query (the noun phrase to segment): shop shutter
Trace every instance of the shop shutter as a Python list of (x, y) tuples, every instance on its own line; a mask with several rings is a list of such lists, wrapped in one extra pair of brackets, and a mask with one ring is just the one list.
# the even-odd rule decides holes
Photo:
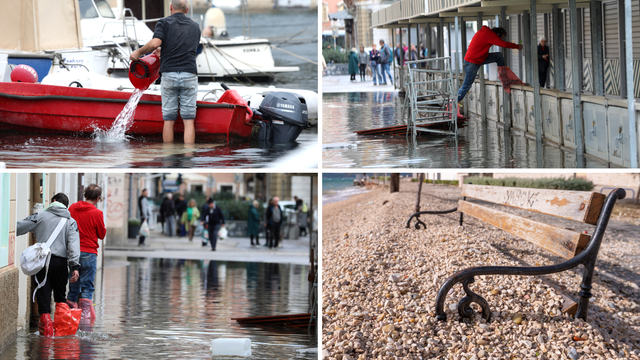
[(604, 22), (604, 37), (605, 49), (604, 58), (609, 59), (619, 59), (619, 38), (618, 34), (619, 18), (616, 0), (611, 2), (603, 3), (604, 10), (603, 14)]

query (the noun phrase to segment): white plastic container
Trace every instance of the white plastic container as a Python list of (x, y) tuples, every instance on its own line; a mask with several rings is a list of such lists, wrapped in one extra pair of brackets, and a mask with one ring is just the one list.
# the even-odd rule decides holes
[(251, 357), (251, 340), (248, 338), (221, 338), (212, 340), (211, 347), (211, 352), (212, 356), (228, 356)]

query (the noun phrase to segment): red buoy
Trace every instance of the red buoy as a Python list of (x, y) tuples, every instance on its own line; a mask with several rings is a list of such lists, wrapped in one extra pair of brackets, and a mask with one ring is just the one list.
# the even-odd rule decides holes
[(156, 81), (159, 76), (160, 62), (160, 58), (154, 54), (151, 54), (131, 63), (129, 71), (129, 78), (132, 84), (136, 89), (145, 90), (153, 83)]
[(10, 75), (11, 81), (13, 82), (38, 83), (38, 75), (36, 71), (31, 67), (27, 65), (22, 64), (15, 67), (12, 71)]

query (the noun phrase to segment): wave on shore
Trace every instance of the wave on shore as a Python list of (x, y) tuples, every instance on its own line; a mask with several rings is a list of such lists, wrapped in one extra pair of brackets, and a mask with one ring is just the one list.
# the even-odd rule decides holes
[(345, 200), (353, 196), (371, 191), (365, 187), (353, 187), (345, 189), (324, 191), (322, 196), (323, 206), (327, 204), (333, 203)]

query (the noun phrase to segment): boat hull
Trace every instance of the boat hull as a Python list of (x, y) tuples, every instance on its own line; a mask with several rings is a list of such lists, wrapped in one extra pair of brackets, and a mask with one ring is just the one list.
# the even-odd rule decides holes
[[(91, 134), (97, 129), (109, 129), (128, 101), (131, 93), (126, 92), (24, 83), (0, 83), (0, 122), (12, 128), (34, 131)], [(200, 142), (249, 142), (252, 128), (247, 115), (248, 109), (245, 105), (198, 101), (195, 121), (196, 139)], [(163, 123), (160, 96), (144, 94), (141, 98), (135, 112), (134, 122), (126, 134), (148, 136), (162, 136)], [(184, 129), (182, 120), (179, 116), (174, 125), (174, 133), (182, 133)]]

